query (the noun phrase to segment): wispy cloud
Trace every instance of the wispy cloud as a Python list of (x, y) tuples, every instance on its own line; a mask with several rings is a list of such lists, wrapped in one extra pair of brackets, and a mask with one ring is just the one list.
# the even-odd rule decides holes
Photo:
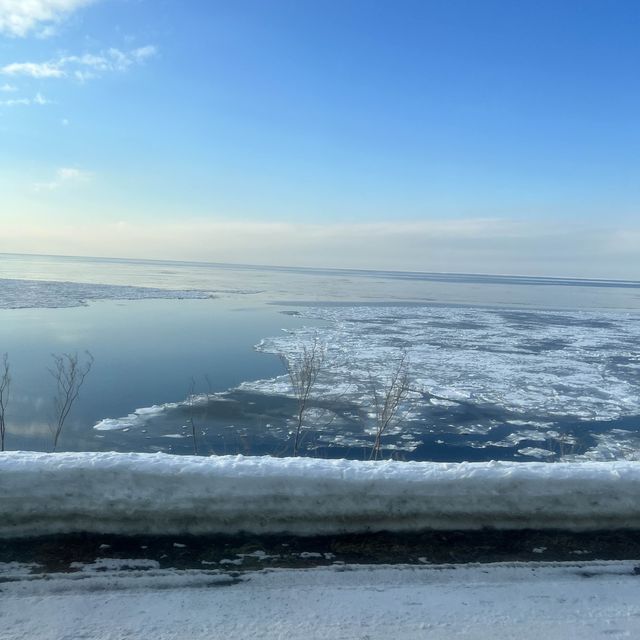
[(43, 97), (41, 93), (38, 92), (34, 98), (32, 102), (34, 103), (32, 104), (43, 105), (49, 104), (52, 102), (51, 101)]
[(27, 98), (25, 97), (1, 100), (0, 101), (0, 107), (7, 107), (24, 106), (37, 105), (42, 106), (47, 104), (51, 104), (51, 101), (46, 98), (39, 92), (32, 98)]
[(132, 66), (141, 64), (157, 54), (157, 49), (153, 44), (126, 51), (113, 48), (94, 54), (90, 54), (63, 56), (56, 59), (43, 62), (24, 62), (12, 63), (0, 68), (0, 73), (10, 76), (27, 76), (38, 79), (49, 78), (73, 78), (82, 81), (97, 77), (104, 73), (113, 72), (125, 72)]
[(34, 187), (36, 191), (53, 191), (63, 186), (87, 182), (92, 178), (93, 174), (89, 172), (73, 167), (62, 167), (57, 169), (55, 178), (48, 182), (40, 183), (36, 183)]
[(0, 92), (7, 93), (12, 93), (17, 91), (18, 90), (16, 86), (5, 83), (4, 85), (0, 85)]
[(0, 100), (0, 106), (4, 107), (27, 106), (31, 105), (31, 99), (27, 98), (17, 98), (13, 99)]
[(65, 75), (63, 71), (57, 64), (49, 62), (41, 63), (36, 63), (26, 62), (24, 63), (12, 63), (2, 67), (1, 72), (6, 75), (17, 76), (21, 75), (28, 76), (39, 79), (44, 78), (59, 78)]
[(0, 33), (15, 37), (25, 37), (32, 34), (43, 36), (51, 35), (54, 31), (57, 24), (72, 13), (97, 1), (98, 0), (0, 0)]

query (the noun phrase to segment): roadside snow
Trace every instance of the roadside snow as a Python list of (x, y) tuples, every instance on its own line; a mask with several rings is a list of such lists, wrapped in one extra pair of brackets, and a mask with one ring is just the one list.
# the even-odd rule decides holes
[(223, 638), (304, 639), (447, 639), (451, 638), (540, 640), (538, 639), (637, 637), (637, 622), (640, 615), (640, 577), (634, 574), (634, 562), (550, 564), (552, 563), (434, 566), (347, 566), (296, 570), (275, 570), (233, 575), (200, 571), (164, 571), (57, 574), (2, 583), (0, 640), (77, 638), (170, 640)]
[(22, 536), (72, 532), (135, 534), (227, 533), (289, 533), (305, 535), (376, 531), (410, 531), (430, 529), (526, 528), (580, 530), (640, 528), (640, 462), (587, 463), (458, 463), (382, 462), (234, 456), (202, 457), (131, 453), (57, 453), (10, 452), (0, 455), (0, 536)]

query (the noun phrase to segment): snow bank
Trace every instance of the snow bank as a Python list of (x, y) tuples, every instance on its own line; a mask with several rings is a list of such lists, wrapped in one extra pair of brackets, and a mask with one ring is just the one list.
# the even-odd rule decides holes
[(22, 536), (81, 531), (128, 534), (233, 533), (289, 533), (305, 535), (386, 530), (411, 531), (428, 529), (527, 528), (589, 530), (640, 527), (640, 462), (589, 463), (467, 463), (455, 464), (353, 461), (231, 456), (206, 458), (160, 454), (82, 453), (52, 454), (17, 452), (0, 455), (0, 536)]

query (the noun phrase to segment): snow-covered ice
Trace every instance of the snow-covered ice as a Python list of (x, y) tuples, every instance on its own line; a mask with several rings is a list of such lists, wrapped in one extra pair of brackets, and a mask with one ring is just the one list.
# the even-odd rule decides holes
[(637, 563), (628, 562), (553, 563), (429, 566), (361, 566), (347, 565), (299, 570), (266, 570), (233, 576), (217, 571), (186, 571), (166, 570), (86, 572), (21, 577), (2, 584), (0, 639), (4, 640), (79, 638), (154, 640), (240, 638), (327, 640), (447, 639), (470, 638), (477, 640), (537, 640), (542, 636), (551, 640), (637, 637), (640, 608), (640, 576), (633, 574)]
[[(117, 418), (106, 418), (97, 422), (92, 428), (98, 431), (113, 431), (144, 427), (150, 419), (166, 414), (172, 410), (181, 409), (192, 407), (204, 406), (213, 399), (219, 402), (225, 401), (224, 395), (219, 393), (209, 393), (207, 394), (196, 394), (181, 402), (170, 402), (148, 407), (139, 408), (126, 416)], [(182, 437), (182, 434), (172, 434), (164, 437)]]
[(477, 463), (361, 462), (342, 460), (229, 456), (214, 457), (174, 456), (163, 454), (82, 453), (49, 454), (11, 451), (0, 456), (0, 536), (21, 536), (80, 531), (100, 533), (141, 534), (222, 533), (289, 533), (305, 535), (376, 531), (411, 531), (431, 529), (525, 528), (591, 530), (640, 527), (640, 462), (594, 463)]
[[(256, 348), (269, 353), (283, 353), (293, 359), (301, 343), (308, 343), (315, 336), (328, 347), (329, 370), (322, 378), (322, 393), (340, 395), (346, 392), (361, 398), (367, 393), (370, 374), (382, 379), (402, 349), (408, 352), (414, 388), (452, 400), (496, 405), (519, 414), (533, 410), (540, 416), (572, 416), (578, 419), (608, 419), (640, 413), (640, 358), (637, 347), (640, 340), (640, 314), (575, 311), (526, 311), (461, 307), (382, 307), (376, 306), (302, 308), (304, 317), (325, 321), (321, 327), (306, 327), (263, 340)], [(248, 382), (243, 387), (274, 393), (288, 392), (290, 388), (285, 377), (269, 381)], [(338, 386), (338, 380), (349, 383)]]
[(33, 308), (55, 308), (74, 307), (86, 305), (89, 300), (131, 300), (154, 299), (196, 299), (211, 298), (215, 296), (215, 291), (191, 289), (169, 289), (146, 287), (84, 283), (0, 278), (0, 309)]

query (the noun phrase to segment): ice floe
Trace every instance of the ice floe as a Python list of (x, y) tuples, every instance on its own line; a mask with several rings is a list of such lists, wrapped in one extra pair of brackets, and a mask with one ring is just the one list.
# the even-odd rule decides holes
[(216, 297), (214, 291), (191, 289), (182, 289), (178, 290), (147, 287), (52, 281), (14, 279), (0, 279), (0, 309), (33, 308), (57, 308), (82, 306), (93, 300), (131, 300), (154, 299), (200, 299)]
[[(439, 402), (467, 402), (498, 405), (510, 411), (523, 414), (532, 411), (542, 416), (572, 416), (579, 419), (608, 419), (640, 412), (640, 357), (637, 346), (640, 342), (640, 316), (636, 314), (592, 312), (555, 312), (451, 307), (390, 307), (357, 306), (353, 307), (313, 307), (300, 311), (304, 316), (325, 321), (321, 327), (306, 327), (262, 340), (257, 349), (294, 358), (300, 344), (308, 343), (315, 335), (327, 346), (331, 367), (321, 379), (323, 394), (350, 394), (362, 400), (366, 393), (370, 374), (379, 379), (385, 376), (400, 352), (408, 351), (414, 387)], [(245, 383), (244, 387), (271, 393), (289, 392), (288, 381), (284, 378)]]

